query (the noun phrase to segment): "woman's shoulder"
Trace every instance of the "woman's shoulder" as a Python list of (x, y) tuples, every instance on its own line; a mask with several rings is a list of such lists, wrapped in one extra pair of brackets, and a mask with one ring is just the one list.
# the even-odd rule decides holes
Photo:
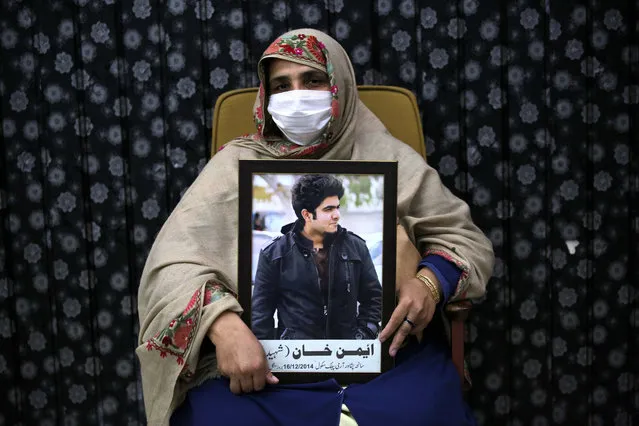
[(178, 206), (179, 209), (193, 208), (199, 206), (208, 205), (237, 198), (239, 174), (239, 159), (246, 159), (255, 158), (253, 151), (244, 147), (231, 144), (220, 150), (211, 157), (200, 172), (194, 181), (184, 194)]
[(366, 137), (358, 138), (354, 146), (353, 154), (355, 159), (366, 160), (407, 161), (423, 161), (423, 157), (408, 144), (394, 137), (387, 132), (377, 132), (366, 135)]
[(234, 140), (222, 146), (217, 152), (212, 154), (211, 160), (215, 160), (216, 162), (227, 161), (231, 159), (235, 159), (235, 160), (247, 158), (254, 158), (256, 154), (255, 150), (241, 144)]
[(240, 144), (228, 143), (215, 153), (209, 159), (201, 174), (213, 174), (228, 173), (236, 171), (239, 167), (239, 160), (246, 159), (254, 159), (258, 158), (256, 151), (241, 145)]

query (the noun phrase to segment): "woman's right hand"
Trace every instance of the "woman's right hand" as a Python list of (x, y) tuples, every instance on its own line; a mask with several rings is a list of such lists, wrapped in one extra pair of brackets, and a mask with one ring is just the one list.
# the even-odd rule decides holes
[(216, 347), (216, 354), (219, 372), (230, 379), (230, 390), (235, 394), (245, 393), (262, 390), (266, 383), (276, 385), (279, 381), (269, 370), (264, 351), (262, 346), (252, 332), (236, 313), (228, 311), (221, 314), (213, 323), (208, 331), (208, 336)]

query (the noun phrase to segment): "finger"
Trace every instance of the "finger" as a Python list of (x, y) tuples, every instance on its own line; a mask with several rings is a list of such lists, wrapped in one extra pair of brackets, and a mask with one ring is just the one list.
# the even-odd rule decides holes
[(269, 384), (274, 385), (279, 383), (279, 380), (272, 372), (268, 371), (266, 375), (266, 382)]
[(238, 395), (242, 393), (241, 390), (241, 386), (239, 380), (236, 378), (231, 378), (230, 381), (230, 389), (232, 393)]
[(387, 340), (397, 329), (401, 324), (406, 316), (408, 309), (408, 305), (400, 303), (398, 304), (393, 312), (389, 321), (380, 334), (380, 341), (383, 342)]
[(419, 324), (412, 328), (409, 334), (417, 335), (423, 332), (423, 331), (427, 326), (429, 322), (426, 320), (422, 320)]
[(434, 307), (427, 306), (421, 314), (419, 322), (416, 327), (412, 330), (411, 334), (415, 334), (420, 333), (425, 329), (432, 320), (435, 311)]
[(410, 334), (416, 335), (419, 343), (421, 343), (422, 334), (425, 329), (429, 324), (431, 322), (434, 315), (435, 309), (433, 306), (429, 306), (427, 305), (424, 309), (423, 313), (421, 315), (419, 322), (416, 327), (411, 330)]
[(240, 384), (242, 392), (247, 393), (249, 393), (253, 391), (253, 379), (252, 375), (244, 375), (238, 380), (240, 380)]
[(406, 321), (400, 327), (394, 337), (389, 350), (389, 354), (393, 357), (395, 356), (398, 350), (406, 337), (411, 332), (412, 328)]
[(426, 317), (424, 321), (424, 328), (432, 321), (435, 311), (435, 307), (428, 309), (426, 313)]
[[(426, 312), (416, 315), (416, 319), (414, 322), (416, 326), (411, 328), (410, 334), (415, 334), (419, 333), (424, 330), (430, 321), (427, 311)], [(410, 314), (409, 317), (410, 319)]]
[(252, 378), (253, 384), (253, 389), (256, 391), (260, 391), (264, 388), (265, 384), (266, 377), (264, 374), (260, 373), (255, 373)]

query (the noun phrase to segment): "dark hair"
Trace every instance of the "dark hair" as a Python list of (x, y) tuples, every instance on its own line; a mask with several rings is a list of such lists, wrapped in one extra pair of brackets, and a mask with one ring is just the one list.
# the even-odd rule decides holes
[(295, 214), (300, 219), (304, 219), (301, 213), (304, 208), (312, 213), (314, 218), (316, 218), (315, 210), (325, 199), (332, 196), (337, 196), (340, 200), (344, 194), (344, 189), (340, 180), (331, 175), (304, 175), (294, 184), (291, 191), (292, 197), (292, 204)]

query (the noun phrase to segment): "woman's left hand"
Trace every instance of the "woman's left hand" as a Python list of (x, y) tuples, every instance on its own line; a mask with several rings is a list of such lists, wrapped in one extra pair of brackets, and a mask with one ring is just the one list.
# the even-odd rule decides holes
[[(414, 276), (403, 280), (399, 285), (398, 292), (399, 294), (398, 303), (389, 321), (380, 334), (380, 341), (384, 342), (391, 336), (395, 334), (389, 350), (390, 355), (394, 357), (407, 336), (410, 334), (421, 336), (422, 332), (430, 322), (436, 309), (436, 304), (432, 295), (424, 283)], [(425, 268), (420, 272), (429, 277), (438, 285), (440, 285), (435, 275), (429, 270)]]

